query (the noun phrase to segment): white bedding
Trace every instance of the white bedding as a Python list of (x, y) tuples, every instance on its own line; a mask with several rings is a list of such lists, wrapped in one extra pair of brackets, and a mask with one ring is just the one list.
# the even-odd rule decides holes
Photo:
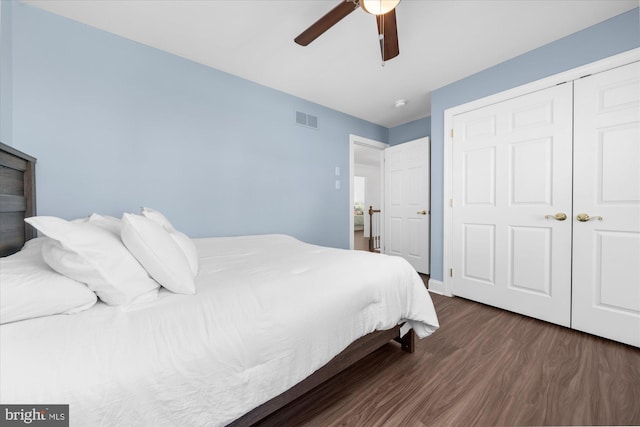
[(225, 425), (307, 377), (358, 338), (377, 329), (388, 329), (406, 319), (421, 338), (437, 329), (438, 322), (431, 300), (419, 276), (405, 260), (367, 252), (333, 249), (305, 244), (291, 237), (280, 235), (196, 239), (200, 266), (195, 295), (180, 295), (161, 290), (158, 300), (125, 310), (99, 303), (89, 310), (75, 315), (58, 315), (0, 325), (0, 403), (70, 404), (70, 422), (74, 426), (109, 425), (204, 425), (208, 426)]

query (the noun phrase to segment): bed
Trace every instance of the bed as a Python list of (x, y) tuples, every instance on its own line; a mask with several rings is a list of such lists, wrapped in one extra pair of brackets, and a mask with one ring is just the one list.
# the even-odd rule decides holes
[[(0, 327), (0, 404), (70, 404), (70, 425), (250, 425), (272, 413), (391, 340), (397, 340), (405, 351), (414, 352), (414, 336), (425, 337), (438, 327), (437, 318), (427, 291), (414, 270), (401, 258), (309, 245), (285, 234), (191, 239), (200, 265), (194, 279), (196, 293), (176, 293), (163, 286), (154, 293), (155, 297), (115, 306), (99, 301), (74, 314), (56, 314), (3, 323)], [(34, 231), (22, 220), (35, 214), (34, 191), (34, 158), (2, 145), (0, 163), (3, 178), (0, 190), (3, 256), (24, 248), (4, 261), (39, 255), (50, 237), (35, 237)], [(10, 186), (4, 186), (8, 175), (17, 177)], [(25, 199), (18, 204), (14, 197)]]

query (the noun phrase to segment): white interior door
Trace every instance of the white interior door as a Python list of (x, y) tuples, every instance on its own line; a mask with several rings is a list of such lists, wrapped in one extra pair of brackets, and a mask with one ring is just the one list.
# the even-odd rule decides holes
[[(636, 63), (580, 79), (575, 82), (574, 224), (573, 267), (573, 303), (572, 324), (574, 328), (640, 347), (640, 63)], [(587, 214), (591, 218), (581, 217), (582, 221), (577, 219), (577, 214)]]
[(454, 116), (452, 203), (452, 258), (451, 285), (453, 294), (562, 325), (570, 326), (571, 276), (572, 106), (572, 83), (567, 83)]
[(429, 138), (422, 138), (416, 140), (390, 147), (385, 150), (385, 230), (384, 253), (404, 257), (419, 273), (429, 274), (429, 229), (430, 225), (429, 204)]

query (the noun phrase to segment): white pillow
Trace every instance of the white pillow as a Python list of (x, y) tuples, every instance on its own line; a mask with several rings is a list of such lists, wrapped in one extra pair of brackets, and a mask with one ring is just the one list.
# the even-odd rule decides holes
[(86, 285), (59, 274), (53, 270), (44, 262), (41, 251), (44, 242), (49, 237), (43, 237), (30, 240), (22, 250), (8, 257), (0, 258), (0, 324), (26, 319), (57, 314), (72, 314), (88, 309), (96, 303), (97, 297)]
[(188, 236), (181, 232), (177, 230), (169, 233), (171, 237), (180, 248), (181, 249), (189, 264), (192, 273), (195, 277), (197, 275), (199, 268), (198, 253), (196, 247), (194, 243)]
[(110, 305), (120, 305), (149, 300), (156, 298), (159, 286), (148, 274), (123, 244), (119, 237), (91, 223), (72, 223), (59, 218), (42, 216), (26, 218), (25, 221), (52, 239), (44, 242), (42, 254), (45, 261), (51, 268), (68, 277), (84, 283), (106, 303)]
[(188, 260), (179, 246), (167, 230), (155, 222), (143, 216), (124, 213), (122, 220), (123, 224), (121, 238), (125, 245), (153, 278), (164, 287), (175, 293), (190, 294), (195, 293), (194, 275), (191, 270)]
[(104, 216), (94, 213), (89, 217), (89, 223), (90, 223), (108, 231), (117, 236), (120, 237), (122, 228), (122, 221), (118, 218), (113, 217), (109, 216)]
[(183, 252), (189, 263), (191, 270), (194, 275), (197, 275), (199, 268), (198, 253), (195, 245), (191, 239), (188, 236), (181, 232), (176, 230), (167, 218), (161, 213), (148, 207), (143, 207), (141, 210), (141, 214), (145, 217), (164, 227), (179, 246)]
[(145, 217), (151, 220), (164, 227), (168, 232), (172, 232), (176, 230), (168, 219), (160, 212), (150, 208), (142, 207), (141, 210), (141, 214)]

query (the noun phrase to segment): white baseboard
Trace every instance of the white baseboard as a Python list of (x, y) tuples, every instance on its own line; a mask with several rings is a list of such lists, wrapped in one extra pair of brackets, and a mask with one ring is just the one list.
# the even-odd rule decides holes
[(428, 288), (429, 292), (432, 292), (441, 295), (448, 296), (452, 296), (450, 295), (449, 295), (445, 292), (444, 283), (441, 281), (433, 279), (430, 278), (428, 282)]

